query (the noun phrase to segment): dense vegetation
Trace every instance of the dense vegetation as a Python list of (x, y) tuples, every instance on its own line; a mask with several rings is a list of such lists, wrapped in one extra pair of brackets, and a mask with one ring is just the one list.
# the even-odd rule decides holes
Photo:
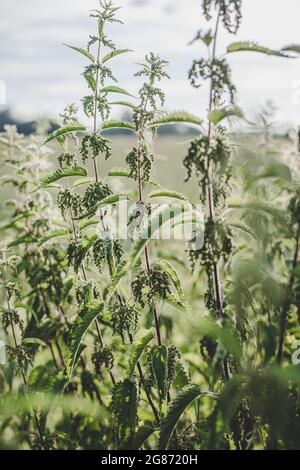
[[(217, 57), (217, 43), (221, 27), (235, 36), (242, 20), (242, 0), (201, 0), (202, 22), (208, 21), (208, 27), (198, 31), (192, 42), (200, 56), (194, 60), (188, 75), (192, 87), (210, 84), (207, 123), (187, 111), (162, 112), (165, 98), (160, 82), (168, 78), (168, 63), (150, 51), (135, 72), (137, 90), (134, 97), (118, 84), (111, 64), (130, 49), (118, 49), (109, 35), (109, 25), (119, 21), (119, 9), (107, 0), (101, 0), (99, 9), (90, 13), (95, 26), (86, 48), (71, 46), (72, 52), (82, 54), (88, 62), (83, 72), (88, 91), (81, 104), (90, 123), (89, 127), (78, 122), (76, 105), (71, 104), (61, 112), (59, 129), (48, 135), (45, 123), (39, 124), (34, 135), (25, 137), (9, 124), (0, 136), (1, 177), (1, 320), (5, 350), (1, 348), (0, 391), (0, 448), (7, 449), (171, 449), (285, 450), (300, 448), (300, 373), (299, 364), (300, 278), (299, 250), (300, 224), (299, 147), (297, 132), (291, 131), (287, 139), (273, 136), (273, 108), (262, 109), (257, 123), (250, 123), (236, 105), (236, 90), (230, 67), (230, 54), (239, 52), (272, 55), (281, 60), (296, 60), (300, 49), (296, 44), (275, 51), (250, 41), (230, 43), (226, 56)], [(164, 176), (156, 141), (158, 128), (168, 125), (192, 126), (198, 132), (188, 144), (170, 148), (166, 170), (175, 172), (166, 189), (161, 182)], [(167, 223), (175, 231), (177, 218), (188, 204), (190, 211), (180, 224), (187, 225), (196, 220), (200, 202), (206, 215), (203, 247), (196, 245), (200, 235), (194, 232), (189, 240), (161, 240), (155, 235)], [(127, 239), (117, 238), (112, 229), (112, 220), (125, 201), (130, 201)], [(132, 120), (115, 120), (110, 115), (115, 104), (131, 111)], [(114, 129), (130, 129), (133, 138), (116, 136), (112, 142), (106, 133)], [(234, 121), (242, 121), (246, 132), (235, 133), (229, 125)]]

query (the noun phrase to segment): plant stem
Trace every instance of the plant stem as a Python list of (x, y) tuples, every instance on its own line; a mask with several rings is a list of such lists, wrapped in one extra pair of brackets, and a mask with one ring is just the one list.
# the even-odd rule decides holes
[[(101, 49), (101, 37), (99, 37), (97, 53), (96, 66), (97, 66), (96, 70), (95, 87), (94, 101), (95, 100), (94, 106), (93, 127), (93, 133), (96, 134), (97, 130), (97, 104), (98, 98), (99, 76), (100, 55)], [(97, 165), (97, 161), (96, 159), (97, 155), (93, 155), (93, 161), (95, 177), (96, 182), (100, 181), (99, 180), (98, 170)]]
[[(141, 382), (148, 400), (149, 404), (152, 409), (155, 419), (158, 425), (160, 424), (160, 418), (159, 414), (147, 389), (143, 372), (139, 360), (137, 363), (137, 367)], [(110, 274), (111, 278), (112, 277), (114, 273), (114, 269), (111, 262), (110, 263), (110, 259), (108, 256), (108, 263)], [(117, 289), (116, 293), (118, 300), (119, 303), (122, 307), (123, 303), (123, 300), (121, 294), (120, 294)], [(127, 330), (128, 336), (131, 344), (133, 344), (134, 340), (132, 335), (129, 330)], [(102, 223), (103, 225), (103, 221), (102, 219)]]
[[(51, 320), (51, 315), (49, 307), (45, 297), (45, 295), (42, 288), (41, 287), (40, 292), (42, 297), (47, 318)], [(55, 335), (54, 342), (55, 344), (58, 352), (62, 367), (65, 368), (65, 364), (63, 356), (57, 337)], [(55, 358), (51, 343), (49, 343), (53, 358), (56, 363)]]
[[(99, 341), (102, 348), (104, 347), (104, 344), (100, 328), (97, 319), (95, 319), (94, 323), (95, 325)], [(72, 210), (72, 208), (70, 208), (70, 217), (72, 221), (73, 235), (76, 240), (78, 237), (76, 227), (74, 221)], [(85, 282), (89, 281), (88, 280), (88, 279), (84, 265), (82, 263), (81, 267), (82, 275)], [(111, 378), (113, 384), (114, 386), (116, 382), (113, 374), (110, 370), (109, 374)]]
[[(141, 167), (141, 149), (142, 141), (144, 141), (144, 131), (145, 133), (144, 124), (144, 120), (142, 120), (141, 127), (138, 134), (138, 141), (137, 164), (137, 181), (138, 189), (139, 201), (142, 205), (144, 203), (142, 182)], [(159, 317), (154, 300), (153, 298), (152, 303), (152, 312), (153, 314), (158, 345), (161, 346), (162, 344), (160, 328)], [(147, 246), (144, 247), (144, 253), (146, 269), (150, 280), (150, 262), (149, 251)], [(144, 105), (143, 112), (144, 114), (147, 109), (148, 100), (146, 97)]]
[[(142, 368), (139, 361), (137, 363), (137, 367), (141, 382), (148, 400), (149, 404), (151, 407), (156, 420), (158, 426), (160, 423), (160, 417), (158, 412), (150, 395), (148, 391), (146, 386), (144, 377), (143, 373)], [(130, 332), (128, 332), (129, 339), (131, 344), (133, 344), (133, 338)]]
[[(41, 427), (37, 416), (30, 403), (30, 401), (27, 392), (27, 381), (25, 373), (22, 364), (20, 364), (20, 369), (23, 382), (26, 389), (26, 397), (34, 419), (35, 425), (40, 439), (42, 450), (46, 450), (44, 439)], [(12, 334), (15, 348), (17, 351), (18, 345), (14, 324), (12, 320), (11, 319), (10, 325), (12, 330)], [(4, 291), (5, 291), (5, 295), (8, 311), (11, 312), (10, 300), (8, 296), (5, 287)], [(7, 279), (6, 268), (5, 266), (4, 273), (4, 283), (6, 287), (7, 281)], [(5, 260), (5, 255), (3, 252), (3, 256)]]
[[(224, 308), (222, 288), (222, 284), (220, 274), (220, 270), (218, 262), (213, 262), (213, 279), (215, 295), (215, 299), (221, 321), (224, 322), (226, 315)], [(213, 167), (212, 167), (209, 154), (207, 157), (206, 161), (207, 179), (207, 184), (206, 186), (208, 202), (208, 212), (209, 218), (213, 223), (215, 220), (215, 209), (213, 197)], [(221, 14), (219, 9), (215, 27), (213, 40), (212, 61), (215, 59), (218, 33)], [(226, 356), (223, 361), (223, 371), (224, 377), (227, 381), (230, 377), (228, 361)], [(213, 108), (213, 85), (211, 80), (209, 99), (209, 112), (211, 112)], [(211, 121), (209, 121), (208, 128), (208, 139), (210, 143), (213, 136), (213, 125)]]
[[(99, 37), (98, 44), (96, 64), (97, 67), (96, 72), (94, 100), (93, 128), (93, 133), (96, 134), (97, 132), (97, 104), (98, 96), (99, 78), (100, 80), (99, 71), (100, 60), (101, 42), (101, 37)], [(96, 318), (93, 324), (95, 324), (98, 337), (100, 344), (103, 349), (104, 343), (101, 332), (98, 320)], [(100, 182), (99, 181), (99, 177), (96, 158), (98, 156), (94, 154), (93, 156), (93, 160), (94, 172), (96, 183)], [(115, 385), (116, 381), (112, 371), (108, 371), (113, 385)], [(84, 280), (87, 281), (87, 275), (83, 265), (82, 266), (82, 271)]]
[(281, 314), (280, 321), (280, 333), (278, 349), (277, 356), (277, 362), (281, 365), (283, 358), (283, 354), (285, 339), (287, 324), (287, 319), (291, 303), (292, 292), (294, 284), (295, 278), (294, 271), (297, 267), (299, 254), (300, 244), (300, 223), (298, 224), (297, 233), (295, 239), (295, 248), (292, 267), (292, 271), (290, 275), (286, 295)]

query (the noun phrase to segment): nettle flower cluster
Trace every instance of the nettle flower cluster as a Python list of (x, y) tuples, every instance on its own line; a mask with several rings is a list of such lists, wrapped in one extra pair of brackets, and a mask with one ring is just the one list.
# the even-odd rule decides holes
[(139, 91), (140, 103), (134, 109), (132, 115), (133, 120), (138, 137), (138, 147), (134, 147), (126, 157), (126, 162), (129, 167), (130, 173), (138, 182), (145, 181), (149, 181), (151, 169), (154, 157), (149, 150), (147, 139), (147, 128), (151, 128), (154, 137), (156, 127), (151, 125), (158, 112), (158, 106), (164, 106), (165, 96), (163, 91), (154, 84), (164, 78), (169, 78), (165, 68), (167, 61), (160, 59), (160, 57), (152, 53), (145, 58), (146, 62), (142, 66), (141, 70), (135, 73), (135, 77), (146, 77), (147, 81), (143, 85)]
[[(189, 77), (192, 87), (199, 88), (206, 80), (209, 84), (210, 92), (210, 101), (208, 133), (192, 141), (183, 163), (187, 171), (187, 182), (192, 176), (194, 171), (199, 182), (200, 190), (200, 201), (208, 206), (208, 218), (206, 226), (204, 248), (200, 251), (190, 251), (190, 257), (193, 268), (198, 258), (204, 266), (210, 280), (215, 265), (222, 259), (226, 261), (230, 259), (232, 244), (232, 231), (226, 224), (224, 220), (218, 218), (216, 209), (225, 205), (230, 190), (231, 168), (230, 160), (231, 156), (231, 149), (228, 144), (225, 129), (219, 124), (228, 112), (226, 108), (219, 109), (224, 103), (226, 96), (229, 100), (229, 104), (234, 105), (236, 89), (231, 79), (231, 70), (226, 58), (219, 59), (214, 56), (216, 36), (209, 31), (205, 33), (199, 32), (194, 40), (201, 41), (209, 51), (209, 59), (195, 60), (189, 72)], [(205, 15), (209, 19), (208, 11), (209, 3), (204, 1), (203, 7)], [(222, 1), (222, 5), (219, 11), (219, 15), (224, 18), (225, 6)], [(240, 15), (235, 25), (238, 30)], [(228, 22), (229, 13), (225, 17)], [(219, 17), (216, 22), (218, 28)]]
[(233, 104), (236, 91), (236, 88), (232, 82), (231, 77), (231, 70), (229, 65), (225, 59), (217, 59), (211, 60), (202, 59), (194, 61), (192, 67), (189, 72), (189, 77), (191, 84), (194, 88), (199, 88), (205, 80), (211, 81), (212, 87), (212, 101), (215, 106), (219, 104), (226, 93), (228, 94), (229, 99)]
[[(58, 175), (63, 173), (73, 175), (86, 176), (88, 172), (85, 168), (91, 159), (95, 173), (78, 184), (79, 192), (76, 186), (70, 187), (68, 180), (66, 187), (60, 189), (57, 200), (60, 209), (64, 218), (72, 221), (73, 229), (73, 239), (68, 248), (68, 257), (69, 263), (78, 272), (84, 260), (89, 261), (89, 252), (91, 252), (95, 264), (101, 273), (106, 261), (112, 254), (118, 264), (122, 255), (122, 249), (119, 243), (108, 236), (95, 237), (91, 240), (87, 239), (76, 227), (75, 219), (93, 218), (101, 201), (113, 195), (112, 189), (105, 183), (100, 180), (97, 162), (102, 158), (107, 159), (112, 155), (111, 142), (101, 134), (101, 127), (108, 128), (114, 127), (114, 123), (107, 121), (111, 111), (111, 106), (121, 102), (111, 102), (109, 98), (110, 94), (127, 94), (125, 90), (114, 86), (104, 86), (106, 80), (116, 82), (113, 72), (106, 64), (111, 59), (128, 51), (128, 49), (116, 49), (115, 44), (107, 37), (104, 26), (108, 23), (122, 23), (115, 16), (119, 8), (113, 6), (112, 2), (100, 2), (101, 9), (93, 11), (90, 16), (96, 19), (99, 33), (90, 37), (86, 50), (75, 47), (71, 47), (85, 56), (93, 63), (84, 68), (83, 75), (92, 94), (83, 97), (83, 108), (87, 117), (92, 119), (91, 132), (86, 134), (81, 138), (76, 137), (76, 131), (83, 127), (78, 124), (76, 105), (68, 106), (61, 115), (66, 135), (61, 138), (62, 152), (58, 159), (60, 167)], [(101, 217), (103, 232), (107, 232), (104, 220), (106, 214), (102, 213)], [(98, 116), (106, 120), (101, 126), (98, 121)], [(102, 48), (106, 48), (110, 51), (101, 56)], [(95, 55), (91, 54), (95, 49)]]
[(239, 29), (242, 18), (242, 0), (203, 0), (202, 4), (203, 10), (205, 17), (208, 21), (212, 19), (212, 14), (211, 12), (213, 8), (215, 12), (218, 11), (223, 23), (225, 29), (230, 33), (236, 34)]

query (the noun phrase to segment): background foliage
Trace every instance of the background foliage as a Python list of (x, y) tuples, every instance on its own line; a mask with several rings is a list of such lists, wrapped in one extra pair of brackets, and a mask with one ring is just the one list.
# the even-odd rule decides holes
[[(1, 176), (1, 321), (6, 340), (7, 361), (0, 369), (0, 444), (3, 449), (263, 449), (299, 449), (300, 435), (299, 396), (300, 376), (296, 350), (299, 337), (299, 239), (300, 235), (299, 174), (299, 136), (292, 130), (288, 137), (276, 137), (273, 126), (274, 110), (270, 104), (260, 112), (255, 123), (249, 122), (235, 103), (236, 90), (230, 68), (230, 54), (243, 52), (277, 56), (279, 60), (296, 60), (299, 49), (295, 44), (276, 51), (250, 41), (230, 43), (226, 57), (216, 57), (216, 47), (220, 27), (235, 35), (242, 19), (242, 1), (202, 0), (200, 9), (210, 26), (198, 31), (192, 42), (199, 57), (190, 65), (189, 80), (196, 89), (207, 81), (210, 89), (207, 123), (186, 111), (162, 112), (165, 96), (159, 82), (168, 77), (167, 62), (151, 51), (137, 67), (135, 97), (128, 93), (114, 77), (113, 64), (120, 54), (130, 54), (130, 49), (117, 47), (109, 36), (109, 24), (119, 22), (119, 9), (105, 0), (90, 14), (96, 26), (85, 48), (70, 45), (70, 52), (84, 55), (87, 64), (82, 74), (89, 90), (81, 102), (91, 126), (79, 124), (76, 105), (71, 104), (61, 112), (59, 126), (49, 135), (47, 124), (38, 123), (35, 133), (26, 138), (10, 125), (0, 134)], [(161, 241), (143, 237), (146, 229), (151, 233), (162, 220), (149, 204), (153, 201), (170, 202), (175, 215), (185, 201), (202, 204), (206, 214), (204, 247), (199, 251), (177, 240)], [(122, 198), (136, 205), (128, 225), (133, 238), (122, 243), (111, 235), (110, 218)], [(179, 146), (179, 137), (157, 137), (158, 129), (173, 124), (193, 127), (193, 137)], [(111, 118), (112, 107), (120, 104), (130, 111), (130, 120), (118, 120)], [(232, 121), (247, 123), (242, 132), (232, 131)], [(108, 139), (108, 132), (126, 129), (126, 135)]]

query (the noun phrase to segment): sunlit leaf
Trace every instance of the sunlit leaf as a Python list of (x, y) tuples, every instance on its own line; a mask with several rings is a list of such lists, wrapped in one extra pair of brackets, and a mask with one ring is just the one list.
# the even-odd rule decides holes
[(80, 176), (87, 176), (87, 171), (86, 169), (82, 167), (77, 166), (75, 167), (69, 167), (61, 169), (56, 170), (53, 174), (43, 179), (38, 189), (40, 189), (54, 182), (58, 181), (63, 178), (67, 177)]
[(83, 340), (86, 333), (91, 325), (104, 309), (104, 305), (103, 301), (98, 303), (91, 303), (87, 305), (84, 309), (77, 317), (73, 325), (69, 334), (68, 343), (68, 347), (67, 351), (66, 360), (67, 372), (70, 378), (72, 375), (74, 366), (80, 346)]
[(196, 399), (202, 396), (208, 396), (212, 398), (216, 398), (216, 394), (209, 392), (202, 392), (198, 385), (187, 385), (182, 391), (178, 393), (176, 397), (170, 403), (167, 415), (163, 419), (161, 423), (160, 429), (159, 448), (163, 450), (167, 448), (169, 441), (180, 418), (183, 413), (190, 404)]
[(290, 56), (282, 51), (283, 50), (276, 50), (265, 47), (258, 44), (254, 42), (248, 41), (244, 41), (240, 42), (235, 42), (231, 44), (227, 47), (227, 52), (230, 53), (243, 51), (248, 52), (254, 52), (261, 53), (266, 55), (290, 58)]
[(75, 125), (70, 125), (63, 127), (60, 128), (54, 132), (48, 137), (44, 143), (45, 144), (64, 136), (70, 134), (78, 132), (83, 132), (87, 129), (84, 125), (78, 124), (73, 124)]
[(243, 114), (241, 110), (238, 108), (224, 108), (222, 109), (217, 109), (210, 112), (208, 117), (211, 122), (216, 125), (220, 123), (224, 119), (232, 117), (243, 118)]
[(58, 237), (69, 237), (70, 235), (69, 230), (67, 229), (59, 229), (61, 230), (57, 230), (51, 231), (46, 234), (39, 240), (38, 245), (40, 246), (47, 242), (48, 241)]
[(140, 332), (139, 336), (135, 338), (130, 354), (129, 359), (129, 373), (130, 377), (133, 375), (134, 371), (136, 365), (140, 359), (146, 347), (149, 343), (155, 336), (155, 330), (156, 329), (152, 328), (150, 330), (142, 332)]
[(163, 125), (176, 124), (182, 123), (185, 124), (193, 124), (198, 126), (202, 126), (203, 120), (189, 113), (182, 111), (177, 111), (179, 112), (169, 113), (163, 113), (160, 117), (155, 119), (149, 123), (148, 127), (154, 127)]
[(104, 121), (102, 122), (100, 130), (103, 131), (103, 130), (112, 129), (127, 129), (135, 131), (135, 126), (133, 123), (125, 121), (119, 120), (113, 119), (115, 120)]
[(92, 62), (94, 63), (95, 62), (95, 58), (94, 57), (91, 53), (87, 51), (82, 48), (77, 47), (66, 44), (64, 44), (68, 47), (72, 49), (81, 54), (87, 58)]
[(116, 56), (129, 52), (134, 52), (130, 49), (116, 49), (107, 53), (102, 59), (102, 63), (104, 63), (108, 61)]
[(187, 201), (188, 199), (185, 195), (176, 191), (169, 190), (162, 188), (163, 189), (153, 191), (148, 195), (149, 199), (158, 198), (163, 198), (167, 197), (168, 198), (175, 199), (183, 201)]
[(124, 89), (120, 87), (116, 86), (106, 86), (100, 89), (100, 93), (106, 94), (111, 93), (123, 94), (124, 95), (133, 97), (133, 95), (132, 95)]

